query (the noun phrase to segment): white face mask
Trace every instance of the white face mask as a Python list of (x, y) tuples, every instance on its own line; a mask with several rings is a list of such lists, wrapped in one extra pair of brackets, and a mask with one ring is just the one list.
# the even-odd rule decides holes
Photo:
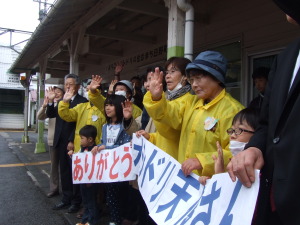
[(86, 90), (83, 94), (83, 98), (84, 97), (88, 100), (89, 100), (88, 93)]
[(232, 154), (235, 155), (240, 152), (244, 150), (244, 148), (247, 143), (243, 142), (242, 142), (231, 140), (230, 143), (229, 148)]
[(178, 90), (184, 86), (182, 86), (183, 76), (180, 81), (173, 90), (167, 90), (171, 93), (176, 92)]
[(117, 91), (116, 90), (115, 95), (120, 95), (125, 97), (126, 98), (127, 98), (126, 93), (126, 91)]

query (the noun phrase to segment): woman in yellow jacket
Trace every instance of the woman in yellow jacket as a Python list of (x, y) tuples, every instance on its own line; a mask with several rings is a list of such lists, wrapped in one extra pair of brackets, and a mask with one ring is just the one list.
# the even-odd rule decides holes
[(216, 143), (218, 140), (224, 151), (224, 157), (225, 163), (228, 163), (231, 154), (229, 150), (229, 140), (226, 130), (231, 127), (233, 117), (239, 111), (244, 108), (241, 104), (225, 91), (225, 77), (227, 69), (227, 61), (221, 53), (213, 51), (206, 51), (199, 54), (193, 62), (188, 64), (186, 68), (187, 75), (195, 95), (190, 95), (183, 101), (171, 103), (166, 100), (163, 92), (162, 85), (163, 74), (157, 69), (152, 76), (149, 89), (144, 98), (144, 105), (151, 117), (155, 120), (165, 124), (180, 132), (180, 137), (178, 153), (178, 160), (182, 165), (182, 169), (185, 175), (189, 175), (193, 171), (201, 175), (212, 176), (214, 173), (214, 163), (211, 155), (216, 153)]
[[(190, 97), (191, 85), (187, 81), (187, 77), (185, 73), (185, 69), (187, 65), (191, 62), (190, 60), (182, 57), (172, 57), (166, 61), (165, 66), (165, 80), (167, 89), (166, 93), (166, 97), (169, 103), (172, 105), (178, 104), (180, 102), (185, 102)], [(177, 160), (178, 160), (178, 150), (180, 135), (180, 130), (176, 130), (169, 126), (156, 120), (153, 120), (156, 130), (156, 132), (148, 134), (142, 130), (137, 133), (138, 136), (142, 135), (151, 142), (158, 147), (163, 150)], [(147, 89), (149, 88), (149, 84), (147, 84)]]

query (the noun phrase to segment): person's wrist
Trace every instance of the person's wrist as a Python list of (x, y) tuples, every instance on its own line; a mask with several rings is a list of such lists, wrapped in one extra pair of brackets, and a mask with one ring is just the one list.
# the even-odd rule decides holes
[(161, 100), (162, 96), (161, 95), (159, 96), (152, 96), (151, 99), (152, 97), (152, 101), (157, 101)]
[(97, 90), (96, 92), (96, 89), (92, 89), (88, 90), (93, 94), (96, 94)]
[(124, 119), (125, 121), (129, 121), (132, 117), (132, 116), (126, 118), (125, 116)]

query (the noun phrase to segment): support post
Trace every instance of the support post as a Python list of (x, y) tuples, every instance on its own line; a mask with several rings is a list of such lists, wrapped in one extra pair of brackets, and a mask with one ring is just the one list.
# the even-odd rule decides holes
[(184, 55), (184, 35), (185, 31), (184, 27), (185, 23), (185, 13), (177, 7), (177, 0), (165, 0), (165, 3), (169, 10), (168, 11), (168, 45), (167, 56), (168, 60), (169, 58), (174, 56), (183, 57)]
[(24, 105), (24, 135), (22, 137), (21, 143), (29, 143), (28, 128), (28, 116), (29, 94), (29, 82), (27, 82), (29, 79), (30, 75), (31, 74), (27, 72), (26, 75), (26, 84), (24, 85), (25, 87)]
[[(41, 72), (37, 73), (38, 77), (39, 90), (38, 95), (39, 96), (38, 99), (39, 102), (37, 110), (38, 111), (40, 106), (43, 104), (45, 93), (45, 76), (47, 61), (47, 59), (45, 59), (40, 62), (39, 61), (40, 67), (40, 71)], [(38, 137), (35, 149), (35, 153), (42, 153), (46, 152), (46, 148), (44, 140), (44, 125), (45, 121), (43, 120), (38, 120), (38, 125), (37, 123), (38, 131)]]

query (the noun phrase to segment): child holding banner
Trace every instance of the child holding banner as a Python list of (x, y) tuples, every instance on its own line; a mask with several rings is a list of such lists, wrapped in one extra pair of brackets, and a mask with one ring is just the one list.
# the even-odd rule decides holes
[[(124, 96), (111, 94), (113, 95), (108, 96), (104, 103), (104, 110), (107, 123), (103, 125), (102, 131), (102, 135), (101, 144), (93, 148), (91, 152), (95, 154), (105, 149), (112, 149), (131, 141), (131, 136), (126, 133), (122, 124), (123, 118), (124, 118), (123, 113), (122, 104), (126, 100)], [(121, 196), (121, 190), (128, 190), (128, 182), (116, 182), (112, 183), (105, 183), (106, 196), (106, 200), (110, 211), (110, 225), (114, 225), (121, 224), (122, 219), (122, 215), (121, 210), (124, 200), (121, 200), (128, 196)]]
[[(99, 207), (97, 201), (97, 195), (99, 188), (99, 184), (95, 183), (89, 183), (87, 184), (80, 184), (83, 205), (84, 207), (84, 212), (81, 221), (81, 223), (77, 223), (76, 225), (90, 225), (97, 224), (98, 221), (99, 223), (100, 215)], [(79, 130), (81, 148), (80, 152), (85, 152), (90, 151), (96, 146), (95, 141), (97, 134), (97, 130), (95, 126), (91, 125), (87, 125), (83, 127)], [(68, 153), (71, 157), (74, 151), (70, 151)]]
[[(245, 108), (239, 112), (234, 116), (231, 128), (227, 129), (227, 132), (230, 137), (230, 141), (229, 148), (233, 156), (244, 150), (245, 145), (247, 144), (257, 128), (258, 125), (259, 111), (255, 109), (251, 108)], [(212, 157), (215, 163), (214, 166), (215, 170), (215, 174), (226, 172), (225, 171), (222, 147), (220, 145), (217, 141), (217, 148), (218, 156), (214, 155)], [(202, 185), (206, 185), (206, 180), (210, 178), (206, 176), (201, 176), (199, 180)]]

